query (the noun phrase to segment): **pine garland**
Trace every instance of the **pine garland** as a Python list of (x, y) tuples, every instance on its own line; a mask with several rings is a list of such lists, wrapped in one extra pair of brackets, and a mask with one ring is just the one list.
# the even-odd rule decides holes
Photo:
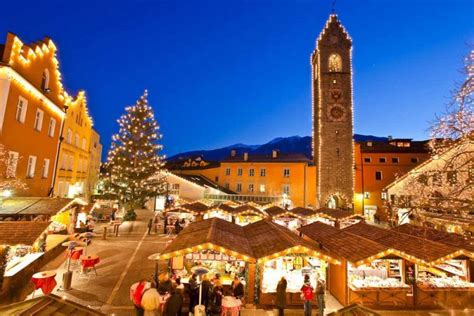
[(104, 180), (104, 190), (110, 196), (119, 200), (120, 204), (128, 209), (132, 209), (136, 207), (142, 207), (148, 198), (162, 194), (167, 190), (165, 180), (161, 173), (163, 169), (165, 156), (159, 154), (163, 147), (158, 142), (162, 137), (152, 109), (148, 103), (146, 89), (144, 93), (134, 106), (125, 107), (126, 113), (121, 116), (118, 122), (120, 128), (118, 133), (112, 137), (112, 142), (105, 165), (106, 173)]

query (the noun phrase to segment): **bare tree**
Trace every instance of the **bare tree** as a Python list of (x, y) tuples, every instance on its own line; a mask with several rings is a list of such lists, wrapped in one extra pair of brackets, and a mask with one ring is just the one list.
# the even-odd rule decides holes
[(396, 189), (396, 198), (387, 203), (388, 210), (394, 223), (396, 216), (392, 210), (402, 208), (408, 210), (404, 216), (417, 216), (419, 212), (450, 214), (464, 217), (474, 214), (474, 192), (473, 188), (474, 180), (474, 115), (473, 108), (474, 86), (474, 51), (471, 51), (465, 62), (464, 72), (467, 78), (453, 93), (452, 101), (447, 105), (444, 113), (436, 116), (430, 128), (431, 142), (430, 140), (431, 156), (427, 163), (421, 165), (403, 177), (400, 187)]
[(5, 192), (11, 190), (18, 189), (22, 190), (27, 189), (27, 185), (21, 180), (17, 178), (15, 174), (16, 168), (18, 161), (21, 157), (10, 157), (9, 152), (3, 144), (0, 144), (0, 192)]

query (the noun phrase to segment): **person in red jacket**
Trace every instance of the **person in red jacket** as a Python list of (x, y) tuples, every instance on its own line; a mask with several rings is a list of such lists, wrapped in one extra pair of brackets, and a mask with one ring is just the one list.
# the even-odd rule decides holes
[(304, 277), (304, 283), (302, 287), (301, 288), (301, 292), (302, 292), (301, 296), (304, 302), (304, 316), (311, 316), (312, 309), (312, 305), (311, 304), (314, 297), (314, 289), (311, 285), (310, 281), (310, 277), (307, 273)]

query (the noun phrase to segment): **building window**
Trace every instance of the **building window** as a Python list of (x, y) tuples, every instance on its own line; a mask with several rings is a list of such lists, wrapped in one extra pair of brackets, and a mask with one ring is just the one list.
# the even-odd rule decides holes
[(376, 171), (375, 174), (375, 180), (379, 181), (382, 180), (382, 172), (380, 171)]
[(48, 130), (48, 136), (50, 137), (54, 137), (56, 122), (56, 120), (52, 118), (51, 118), (49, 123)]
[(231, 172), (231, 169), (230, 168), (226, 168), (225, 173), (226, 176), (230, 176)]
[(412, 157), (414, 158), (411, 158), (411, 162), (414, 163), (418, 163), (419, 161), (420, 160), (416, 157)]
[(242, 184), (241, 183), (237, 183), (236, 186), (236, 190), (237, 192), (241, 192), (242, 190)]
[(44, 92), (45, 91), (49, 90), (49, 78), (50, 80), (49, 70), (47, 69), (46, 68), (43, 72), (41, 84), (41, 88)]
[(27, 178), (33, 178), (35, 173), (36, 160), (36, 156), (29, 156), (28, 160), (27, 171)]
[(86, 150), (86, 148), (87, 142), (85, 138), (84, 139), (83, 137), (82, 142), (81, 148), (84, 150)]
[(42, 172), (42, 178), (48, 178), (49, 169), (50, 161), (49, 159), (44, 159), (43, 163)]
[(260, 175), (261, 177), (265, 177), (266, 175), (266, 170), (267, 169), (264, 168), (260, 169)]
[(254, 184), (249, 184), (248, 187), (248, 192), (254, 192)]
[(387, 191), (382, 191), (381, 194), (381, 199), (383, 200), (387, 200), (388, 196)]
[(262, 193), (264, 193), (266, 188), (265, 189), (265, 184), (260, 184), (259, 188), (259, 192)]
[(386, 163), (386, 158), (385, 157), (381, 157), (380, 159), (379, 157), (379, 162), (382, 163)]
[(7, 170), (6, 174), (7, 178), (14, 178), (16, 177), (16, 173), (19, 156), (19, 154), (20, 153), (11, 151), (9, 152)]
[(364, 192), (364, 198), (366, 199), (370, 199), (370, 192)]
[(283, 176), (286, 177), (290, 177), (290, 170), (289, 168), (285, 168), (283, 171)]
[(174, 190), (179, 191), (180, 187), (180, 184), (178, 183), (173, 183), (172, 186), (172, 190)]
[(76, 147), (79, 147), (79, 138), (80, 140), (79, 134), (76, 133), (75, 135), (74, 144)]
[(290, 186), (288, 185), (283, 185), (283, 194), (290, 195)]
[(371, 162), (371, 158), (369, 157), (364, 157), (364, 163), (370, 163)]
[(392, 163), (398, 164), (399, 162), (399, 158), (397, 157), (392, 157)]
[(252, 168), (250, 168), (249, 171), (249, 176), (252, 177), (254, 176), (254, 171), (256, 171)]
[(16, 120), (21, 123), (24, 123), (26, 118), (26, 114), (28, 105), (28, 101), (24, 98), (20, 96), (18, 101), (16, 115)]
[(225, 189), (229, 189), (230, 187), (229, 183), (224, 183), (224, 185)]
[(35, 116), (34, 129), (37, 131), (41, 131), (42, 127), (44, 112), (42, 110), (38, 109)]
[(329, 72), (341, 72), (342, 70), (342, 59), (340, 55), (336, 53), (332, 53), (329, 57), (328, 62), (328, 66)]
[(238, 176), (242, 176), (243, 173), (243, 169), (242, 168), (238, 168), (237, 170), (237, 174)]
[(66, 142), (69, 144), (73, 143), (72, 142), (72, 130), (69, 128), (68, 127), (66, 138)]
[(65, 154), (64, 154), (61, 159), (60, 170), (64, 170), (66, 169), (68, 156)]
[(372, 147), (373, 145), (372, 141), (369, 141), (366, 143), (367, 147)]

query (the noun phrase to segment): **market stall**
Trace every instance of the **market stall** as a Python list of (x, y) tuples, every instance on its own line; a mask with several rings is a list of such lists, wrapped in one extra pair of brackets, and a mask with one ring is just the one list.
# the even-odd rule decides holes
[[(473, 294), (474, 284), (470, 282), (470, 262), (474, 256), (472, 252), (468, 251), (469, 245), (451, 245), (408, 234), (395, 230), (388, 230), (361, 223), (359, 223), (343, 230), (366, 238), (388, 247), (400, 254), (406, 259), (402, 270), (410, 280), (415, 294), (414, 304), (418, 307), (429, 308), (463, 308), (467, 306), (474, 306), (474, 298)], [(441, 233), (431, 232), (424, 235), (430, 238)]]
[(9, 278), (13, 278), (26, 268), (36, 262), (44, 255), (46, 248), (47, 230), (50, 222), (15, 221), (14, 221), (5, 221), (0, 223), (0, 247), (6, 251), (6, 256), (0, 256), (0, 260), (4, 260), (4, 262), (0, 262), (0, 266), (4, 266), (5, 270), (0, 279)]
[(193, 265), (204, 265), (209, 269), (211, 274), (220, 273), (228, 283), (233, 276), (238, 276), (246, 286), (245, 294), (247, 303), (255, 302), (261, 305), (273, 305), (276, 291), (276, 282), (283, 276), (287, 277), (288, 284), (288, 304), (303, 306), (300, 297), (300, 289), (303, 282), (304, 274), (310, 274), (315, 287), (315, 276), (325, 277), (327, 263), (338, 264), (338, 260), (331, 257), (314, 242), (304, 240), (287, 229), (268, 220), (262, 220), (243, 226), (237, 225), (218, 218), (213, 218), (191, 224), (168, 245), (161, 255), (160, 259), (171, 259), (171, 266), (174, 272), (182, 276), (185, 282)]
[(354, 214), (352, 212), (339, 209), (323, 208), (319, 208), (321, 209), (316, 210), (317, 216), (313, 217), (311, 221), (320, 221), (327, 224), (341, 228), (341, 229), (357, 223), (364, 219), (360, 215)]
[(304, 217), (296, 214), (286, 209), (282, 208), (278, 206), (273, 206), (271, 207), (265, 210), (265, 211), (270, 219), (274, 222), (291, 230), (292, 231), (296, 231), (304, 222)]
[(246, 204), (240, 206), (233, 209), (233, 221), (237, 224), (243, 226), (250, 224), (263, 219), (266, 218), (266, 214), (263, 211), (256, 207), (250, 204)]
[(210, 207), (204, 214), (203, 212), (203, 217), (204, 219), (215, 218), (219, 218), (227, 221), (232, 222), (232, 215), (234, 211), (235, 208), (226, 204), (222, 203), (222, 204), (216, 206)]

